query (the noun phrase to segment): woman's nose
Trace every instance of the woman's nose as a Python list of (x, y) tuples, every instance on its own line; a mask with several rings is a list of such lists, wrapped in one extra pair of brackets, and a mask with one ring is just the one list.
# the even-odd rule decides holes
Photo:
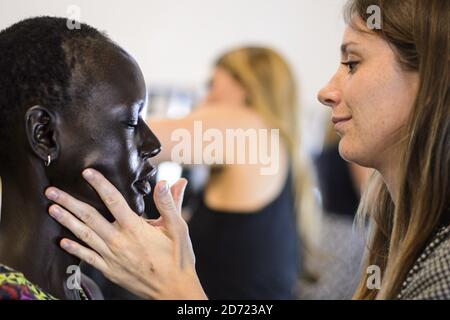
[(322, 104), (333, 108), (339, 104), (341, 99), (341, 92), (330, 82), (323, 88), (319, 91), (318, 95), (318, 99)]

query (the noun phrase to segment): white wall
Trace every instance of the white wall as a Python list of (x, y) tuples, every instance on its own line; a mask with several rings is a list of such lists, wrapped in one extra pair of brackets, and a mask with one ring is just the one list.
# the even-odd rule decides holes
[(279, 50), (290, 62), (299, 79), (301, 98), (308, 119), (305, 133), (309, 141), (320, 141), (318, 127), (326, 109), (316, 102), (317, 91), (324, 85), (338, 65), (339, 54), (338, 49), (344, 26), (341, 13), (344, 0), (133, 0), (123, 1), (101, 0), (0, 0), (0, 30), (21, 19), (32, 16), (45, 15), (67, 16), (68, 5), (77, 5), (81, 10), (81, 20), (105, 31), (135, 57), (140, 64), (149, 85), (156, 84), (179, 85), (185, 87), (201, 88), (208, 76), (211, 64), (220, 53), (230, 47), (248, 43), (269, 45)]

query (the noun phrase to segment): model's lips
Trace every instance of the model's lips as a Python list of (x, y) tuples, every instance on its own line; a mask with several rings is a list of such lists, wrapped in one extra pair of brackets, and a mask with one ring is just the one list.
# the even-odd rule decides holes
[(151, 193), (151, 186), (149, 181), (141, 180), (139, 180), (134, 183), (135, 188), (143, 195), (147, 195)]
[(152, 165), (149, 169), (151, 170), (142, 170), (145, 172), (137, 181), (133, 183), (133, 185), (138, 191), (140, 193), (145, 196), (149, 194), (150, 194), (151, 190), (150, 179), (155, 175), (156, 171), (156, 170)]

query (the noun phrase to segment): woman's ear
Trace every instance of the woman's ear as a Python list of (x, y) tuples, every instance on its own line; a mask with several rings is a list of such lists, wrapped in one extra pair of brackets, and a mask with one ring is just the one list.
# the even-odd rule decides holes
[(37, 105), (28, 109), (25, 115), (25, 128), (27, 137), (31, 148), (36, 155), (45, 163), (48, 161), (49, 156), (52, 161), (56, 159), (59, 155), (59, 143), (57, 142), (56, 119), (52, 112), (50, 112), (47, 108)]

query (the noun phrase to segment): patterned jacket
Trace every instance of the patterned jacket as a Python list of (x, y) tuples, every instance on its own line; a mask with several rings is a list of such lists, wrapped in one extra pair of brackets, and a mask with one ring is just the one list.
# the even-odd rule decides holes
[(450, 225), (443, 228), (437, 233), (418, 259), (409, 272), (398, 297), (400, 299), (417, 300), (421, 300), (425, 299), (430, 300), (446, 300), (450, 299)]

